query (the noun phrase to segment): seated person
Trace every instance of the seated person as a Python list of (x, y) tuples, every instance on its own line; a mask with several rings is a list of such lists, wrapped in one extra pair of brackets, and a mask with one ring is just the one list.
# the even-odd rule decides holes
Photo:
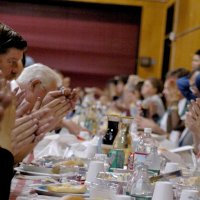
[(142, 118), (144, 117), (137, 116), (136, 121), (139, 127), (142, 128), (148, 127), (152, 128), (153, 132), (157, 133), (158, 134), (165, 134), (169, 133), (173, 130), (181, 130), (181, 132), (184, 128), (181, 117), (183, 116), (186, 110), (186, 101), (181, 94), (176, 85), (176, 80), (181, 77), (186, 75), (190, 72), (182, 68), (179, 68), (168, 73), (165, 81), (163, 93), (166, 100), (167, 108), (167, 110), (161, 119), (159, 123), (159, 125), (154, 122), (153, 121), (153, 120)]
[(121, 76), (116, 76), (115, 79), (117, 81), (116, 88), (116, 92), (119, 99), (122, 95), (124, 90), (124, 88), (128, 80), (128, 76), (126, 75), (119, 75)]
[(144, 83), (144, 82), (140, 80), (135, 84), (129, 84), (124, 94), (124, 101), (127, 106), (128, 104), (128, 107), (130, 111), (130, 115), (134, 117), (137, 113), (137, 107), (138, 103), (140, 103), (143, 99), (141, 92), (142, 88), (142, 87)]
[[(30, 120), (31, 120), (36, 124), (30, 129), (31, 122), (28, 123), (29, 124), (23, 132), (30, 131), (30, 136), (29, 140), (30, 144), (25, 147), (21, 145), (24, 143), (18, 143), (22, 147), (20, 152), (16, 156), (16, 162), (17, 162), (24, 158), (34, 147), (37, 143), (47, 132), (52, 130), (56, 128), (59, 124), (68, 111), (74, 108), (75, 104), (77, 98), (76, 91), (71, 92), (66, 90), (64, 95), (61, 90), (57, 90), (61, 83), (59, 77), (55, 72), (48, 67), (41, 64), (35, 64), (24, 69), (20, 76), (17, 78), (16, 82), (18, 86), (21, 90), (25, 90), (25, 98), (28, 103), (29, 101), (29, 110), (27, 111), (29, 115), (23, 116), (16, 120), (16, 123), (12, 133), (13, 137), (20, 137), (24, 139), (24, 137), (22, 137), (22, 133), (19, 133), (21, 130), (20, 126), (23, 127), (25, 122), (27, 124), (26, 118), (30, 116)], [(39, 107), (34, 111), (35, 104), (39, 104), (36, 107)], [(33, 139), (31, 139), (36, 136), (39, 136)], [(13, 146), (17, 146), (14, 143)], [(47, 109), (49, 111), (44, 111)], [(15, 140), (13, 139), (13, 143)]]
[[(177, 85), (182, 94), (188, 101), (193, 100), (197, 97), (192, 93), (192, 91), (190, 89), (189, 76), (184, 76), (177, 80)], [(200, 50), (197, 50), (194, 54), (193, 56), (191, 66), (192, 64), (192, 69), (193, 71), (200, 67)]]
[[(189, 125), (188, 124), (191, 120), (188, 116), (186, 120), (185, 119), (186, 127), (182, 133), (179, 140), (179, 146), (190, 145), (194, 144), (196, 146), (198, 146), (194, 143), (196, 143), (197, 139), (196, 138), (193, 130), (195, 129), (195, 122), (193, 128)], [(189, 82), (190, 88), (189, 86), (190, 91), (195, 97), (196, 98), (200, 97), (200, 67), (198, 67), (192, 71), (188, 77), (189, 77)], [(197, 108), (196, 104), (195, 103), (192, 107), (191, 105), (188, 107), (192, 108), (191, 107)], [(189, 112), (192, 113), (192, 112), (193, 111)], [(193, 103), (193, 100), (192, 101)]]
[(141, 109), (145, 109), (145, 111), (149, 111), (147, 113), (143, 113), (147, 118), (152, 119), (156, 122), (158, 122), (162, 117), (165, 111), (165, 108), (163, 102), (161, 98), (161, 94), (163, 89), (163, 85), (162, 82), (158, 79), (154, 78), (150, 78), (146, 80), (145, 81), (142, 87), (142, 91), (141, 92), (144, 99), (142, 102), (141, 107)]
[[(195, 124), (193, 128), (191, 128), (191, 126), (187, 124), (190, 123), (191, 119), (190, 119), (187, 114), (187, 117), (185, 121), (186, 125), (186, 127), (182, 133), (179, 140), (179, 146), (190, 145), (194, 144), (196, 146), (198, 146), (194, 143), (196, 143), (197, 140), (194, 134), (194, 130)], [(189, 92), (196, 97), (195, 98), (195, 99), (199, 97), (200, 97), (200, 67), (196, 67), (190, 74), (188, 77), (189, 85)], [(196, 106), (192, 106), (193, 107), (197, 108)], [(183, 93), (182, 90), (181, 92)], [(193, 112), (188, 112), (191, 113)], [(190, 107), (191, 109), (191, 105)], [(192, 101), (193, 103), (193, 100)]]
[(200, 67), (197, 68), (191, 72), (189, 77), (190, 91), (198, 98), (200, 98)]
[(126, 115), (130, 115), (131, 113), (131, 109), (136, 106), (138, 100), (141, 100), (142, 97), (141, 92), (141, 88), (143, 84), (143, 82), (140, 77), (139, 77), (135, 75), (130, 75), (128, 79), (128, 81), (126, 85), (124, 86), (122, 94), (120, 98), (114, 102), (109, 106), (109, 110), (114, 111), (117, 113), (126, 113)]

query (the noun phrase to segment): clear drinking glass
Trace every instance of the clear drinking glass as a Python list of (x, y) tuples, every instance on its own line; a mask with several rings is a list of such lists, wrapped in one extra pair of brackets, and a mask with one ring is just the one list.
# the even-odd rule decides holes
[(138, 176), (132, 184), (131, 189), (130, 195), (133, 197), (135, 197), (135, 200), (151, 200), (153, 193), (153, 189), (152, 185), (151, 185), (149, 180), (147, 166), (143, 165), (140, 171), (139, 172)]

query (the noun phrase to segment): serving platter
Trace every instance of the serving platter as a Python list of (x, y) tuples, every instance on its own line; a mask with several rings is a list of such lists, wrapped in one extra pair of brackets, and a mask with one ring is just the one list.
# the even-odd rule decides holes
[(33, 171), (25, 169), (26, 168), (21, 167), (17, 167), (15, 168), (14, 169), (14, 170), (20, 173), (25, 175), (40, 176), (49, 176), (57, 178), (72, 176), (76, 175), (78, 173), (75, 171), (70, 171), (66, 173), (57, 174), (53, 173), (49, 170), (48, 169), (45, 173), (45, 170), (41, 171), (37, 171), (33, 170)]
[(48, 190), (46, 185), (41, 185), (34, 188), (34, 190), (40, 195), (52, 196), (56, 197), (71, 196), (80, 196), (85, 198), (89, 197), (89, 193), (87, 192), (83, 194), (77, 194), (69, 193), (65, 193), (53, 192)]

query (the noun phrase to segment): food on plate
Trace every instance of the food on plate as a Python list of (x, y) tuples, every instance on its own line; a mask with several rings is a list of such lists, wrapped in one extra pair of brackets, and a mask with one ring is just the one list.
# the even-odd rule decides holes
[(114, 182), (126, 182), (130, 179), (131, 175), (130, 173), (122, 173), (106, 172), (100, 172), (99, 174), (98, 172), (97, 179), (102, 180)]
[(56, 163), (64, 161), (64, 159), (62, 157), (58, 156), (52, 156), (48, 155), (50, 156), (45, 156), (35, 160), (31, 162), (31, 166), (32, 165), (40, 167), (45, 167), (50, 168)]
[(70, 167), (77, 166), (82, 167), (84, 166), (84, 162), (80, 159), (76, 158), (72, 159), (71, 159), (59, 162), (53, 165), (52, 170), (52, 172), (57, 174), (60, 173), (61, 169), (61, 168), (66, 167)]
[(66, 193), (81, 194), (85, 193), (87, 189), (85, 185), (72, 185), (68, 183), (63, 183), (65, 184), (53, 185), (48, 185), (47, 187), (48, 191), (52, 192), (61, 193)]
[(190, 186), (200, 186), (200, 177), (188, 177), (190, 178), (184, 179), (184, 184)]
[(35, 160), (29, 164), (26, 164), (22, 163), (20, 167), (22, 168), (22, 170), (30, 172), (34, 172), (48, 174), (58, 174), (77, 173), (83, 174), (85, 173), (84, 162), (82, 159), (73, 157), (69, 158), (64, 158), (57, 156), (45, 156), (41, 158)]
[(59, 162), (53, 165), (55, 166), (53, 167), (57, 166), (84, 166), (84, 162), (80, 159), (78, 158), (73, 158), (75, 159), (71, 159), (64, 161)]

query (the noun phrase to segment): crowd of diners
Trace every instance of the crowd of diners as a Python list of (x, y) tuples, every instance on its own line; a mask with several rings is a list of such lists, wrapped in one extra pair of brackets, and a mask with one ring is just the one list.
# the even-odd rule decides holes
[[(69, 87), (69, 78), (64, 78), (61, 74), (44, 64), (36, 63), (24, 68), (26, 60), (27, 42), (21, 35), (5, 24), (0, 23), (0, 121), (0, 190), (0, 199), (5, 200), (9, 199), (11, 181), (13, 177), (13, 167), (24, 159), (44, 137), (46, 133), (65, 127), (72, 133), (76, 135), (85, 128), (69, 119), (66, 120), (66, 115), (73, 115), (77, 102), (81, 102), (84, 97), (85, 93), (83, 89), (75, 89), (71, 90)], [(198, 155), (200, 140), (200, 98), (200, 63), (200, 49), (193, 54), (190, 71), (184, 68), (177, 68), (168, 72), (164, 82), (157, 78), (152, 77), (145, 79), (136, 75), (118, 75), (107, 81), (104, 89), (94, 87), (90, 89), (94, 95), (95, 100), (107, 109), (108, 113), (111, 112), (134, 116), (138, 128), (152, 128), (153, 132), (160, 135), (165, 135), (174, 142), (177, 146), (194, 145), (194, 152)]]
[(194, 54), (191, 60), (191, 70), (182, 67), (178, 67), (172, 70), (167, 73), (164, 81), (154, 77), (152, 77), (145, 79), (136, 75), (120, 76), (116, 76), (108, 82), (106, 89), (108, 95), (101, 96), (100, 101), (108, 106), (108, 109), (115, 110), (116, 113), (125, 113), (125, 115), (132, 115), (139, 129), (143, 129), (147, 127), (151, 128), (155, 134), (164, 135), (170, 140), (174, 147), (179, 147), (193, 144), (196, 155), (200, 150), (200, 134), (198, 130), (200, 130), (200, 62), (200, 50), (197, 50)]

